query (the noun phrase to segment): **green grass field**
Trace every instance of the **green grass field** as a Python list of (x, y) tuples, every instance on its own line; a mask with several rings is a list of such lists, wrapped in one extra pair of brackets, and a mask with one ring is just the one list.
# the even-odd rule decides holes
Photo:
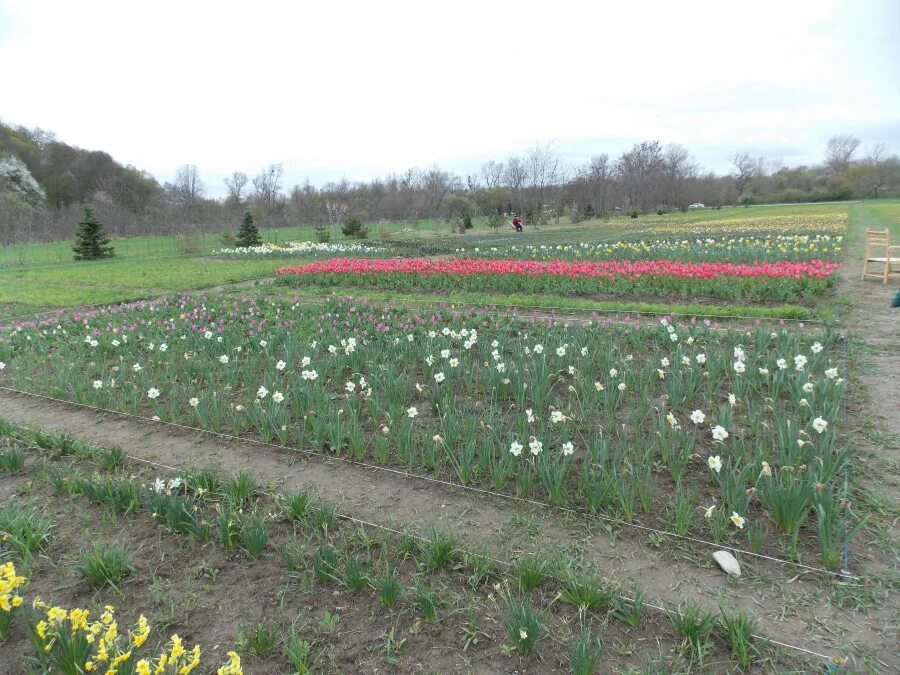
[(284, 262), (276, 260), (214, 260), (183, 258), (153, 258), (132, 260), (124, 259), (5, 271), (0, 273), (0, 317), (18, 316), (51, 308), (116, 302), (163, 295), (169, 292), (200, 288), (270, 276)]

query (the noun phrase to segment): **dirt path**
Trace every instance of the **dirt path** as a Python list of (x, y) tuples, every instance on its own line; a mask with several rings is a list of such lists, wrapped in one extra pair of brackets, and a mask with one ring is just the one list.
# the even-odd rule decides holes
[(611, 531), (578, 517), (445, 485), (339, 462), (320, 456), (293, 455), (278, 449), (177, 431), (170, 427), (84, 410), (77, 407), (1, 392), (0, 417), (22, 424), (71, 433), (95, 443), (120, 445), (133, 456), (174, 466), (217, 466), (226, 471), (252, 470), (261, 485), (272, 489), (312, 487), (347, 514), (377, 524), (422, 530), (431, 523), (454, 533), (462, 545), (471, 549), (484, 549), (506, 559), (522, 551), (562, 551), (591, 564), (604, 575), (626, 586), (638, 581), (653, 603), (672, 607), (691, 599), (714, 611), (717, 594), (722, 594), (730, 607), (750, 609), (760, 620), (759, 631), (768, 637), (828, 655), (848, 654), (898, 665), (890, 633), (893, 620), (890, 614), (872, 610), (867, 616), (835, 607), (831, 592), (832, 580), (777, 564), (744, 559), (745, 577), (732, 581), (714, 566), (707, 549), (693, 545), (677, 546), (629, 531)]

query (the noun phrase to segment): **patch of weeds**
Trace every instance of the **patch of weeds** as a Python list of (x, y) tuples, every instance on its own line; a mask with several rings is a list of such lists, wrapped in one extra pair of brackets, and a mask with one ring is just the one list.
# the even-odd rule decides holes
[(468, 552), (464, 554), (462, 564), (463, 569), (469, 570), (468, 584), (474, 590), (489, 582), (492, 576), (494, 576), (496, 571), (496, 562), (489, 554), (482, 552)]
[(325, 611), (322, 618), (319, 622), (319, 626), (326, 632), (333, 632), (336, 628), (340, 619), (340, 614)]
[(282, 555), (282, 559), (287, 569), (291, 572), (297, 573), (307, 568), (306, 562), (307, 554), (306, 545), (295, 538), (290, 538), (286, 544)]
[(267, 517), (255, 515), (249, 515), (242, 518), (240, 524), (240, 536), (241, 546), (243, 550), (253, 557), (259, 557), (262, 553), (269, 538)]
[(417, 605), (424, 618), (429, 621), (433, 621), (437, 617), (438, 601), (438, 597), (436, 592), (433, 588), (426, 586), (421, 586), (417, 592)]
[(16, 554), (25, 562), (29, 561), (33, 553), (41, 549), (49, 539), (49, 535), (52, 524), (51, 519), (40, 514), (36, 508), (28, 506), (15, 500), (0, 504), (0, 533)]
[(757, 651), (752, 642), (751, 636), (756, 630), (756, 620), (750, 613), (743, 611), (732, 613), (726, 610), (723, 599), (719, 597), (719, 603), (721, 624), (723, 627), (733, 654), (744, 668), (749, 667)]
[(20, 448), (14, 447), (10, 447), (0, 453), (0, 471), (19, 472), (24, 468), (25, 460), (25, 454)]
[(269, 622), (260, 622), (248, 630), (240, 632), (237, 639), (237, 643), (239, 648), (244, 651), (250, 651), (255, 655), (261, 657), (266, 657), (274, 654), (278, 643), (279, 627), (273, 623)]
[(347, 558), (344, 563), (344, 571), (342, 581), (347, 588), (354, 592), (360, 592), (368, 585), (368, 569), (365, 560), (362, 556), (357, 555), (352, 557)]
[(114, 513), (121, 514), (126, 514), (136, 511), (140, 505), (140, 487), (128, 479), (113, 479), (96, 476), (89, 479), (85, 477), (74, 482), (73, 490), (93, 501), (104, 505)]
[(709, 635), (716, 626), (716, 617), (700, 608), (692, 602), (689, 602), (669, 614), (669, 619), (679, 637), (683, 638), (685, 646), (690, 650), (692, 658), (696, 658), (702, 668), (704, 657), (712, 650), (713, 645), (711, 641), (707, 639)]
[(646, 602), (646, 597), (642, 588), (636, 587), (632, 594), (632, 598), (628, 599), (621, 597), (616, 598), (614, 602), (615, 606), (615, 614), (620, 620), (633, 627), (638, 627), (644, 615)]
[(296, 675), (311, 675), (313, 672), (313, 667), (311, 662), (312, 648), (312, 644), (308, 641), (303, 639), (293, 627), (285, 642), (284, 656), (291, 664)]
[(242, 472), (231, 477), (224, 483), (223, 487), (224, 495), (234, 509), (240, 510), (249, 502), (252, 497), (255, 485), (252, 475), (246, 472)]
[(321, 582), (326, 583), (338, 580), (336, 573), (337, 561), (337, 552), (334, 548), (327, 546), (322, 546), (315, 553), (313, 559), (313, 572), (315, 577)]
[(281, 494), (279, 499), (282, 509), (282, 514), (289, 522), (296, 523), (301, 523), (306, 521), (309, 517), (312, 511), (315, 499), (313, 494), (309, 491), (302, 488), (295, 492), (286, 492)]
[(491, 638), (488, 634), (479, 628), (477, 622), (477, 615), (474, 607), (470, 603), (466, 609), (466, 623), (462, 626), (461, 631), (463, 638), (463, 651), (465, 651), (470, 647), (477, 645), (480, 638)]
[(96, 544), (91, 551), (83, 553), (79, 570), (81, 574), (96, 586), (111, 585), (114, 589), (124, 579), (133, 573), (135, 569), (131, 562), (130, 553), (124, 546), (113, 544)]
[(312, 516), (312, 521), (315, 528), (323, 533), (327, 537), (329, 531), (333, 531), (337, 520), (337, 515), (336, 508), (332, 505), (328, 504), (324, 504), (314, 510)]
[(578, 608), (581, 619), (587, 611), (598, 610), (611, 606), (618, 594), (612, 585), (601, 582), (593, 573), (583, 573), (570, 578), (565, 584), (561, 596), (562, 600)]
[(427, 541), (422, 543), (423, 562), (426, 568), (430, 571), (436, 571), (443, 567), (452, 557), (456, 549), (456, 545), (452, 535), (445, 533), (439, 533), (432, 525), (427, 532)]
[(103, 451), (100, 462), (102, 467), (107, 471), (110, 472), (117, 470), (123, 465), (126, 458), (124, 450), (118, 446), (114, 446)]
[(399, 664), (399, 653), (406, 641), (406, 638), (398, 639), (396, 636), (394, 627), (382, 636), (381, 648), (385, 661), (390, 664), (395, 666)]
[(394, 607), (403, 594), (403, 588), (402, 583), (395, 569), (386, 569), (383, 574), (376, 578), (373, 583), (374, 587), (378, 591), (381, 604), (386, 608), (390, 608)]
[(592, 675), (598, 669), (603, 652), (603, 644), (600, 638), (592, 636), (588, 630), (584, 629), (580, 634), (570, 639), (568, 646), (569, 665), (573, 675)]
[(538, 587), (545, 576), (548, 568), (548, 562), (545, 558), (536, 556), (524, 556), (517, 559), (515, 565), (515, 574), (520, 592), (529, 592)]

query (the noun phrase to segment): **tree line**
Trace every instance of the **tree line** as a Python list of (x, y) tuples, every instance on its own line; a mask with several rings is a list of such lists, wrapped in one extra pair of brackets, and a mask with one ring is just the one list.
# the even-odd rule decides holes
[(617, 157), (599, 153), (581, 166), (567, 164), (552, 143), (540, 143), (500, 161), (488, 161), (469, 175), (459, 175), (436, 166), (425, 169), (414, 168), (368, 181), (338, 180), (317, 186), (308, 181), (287, 187), (282, 163), (269, 164), (253, 176), (236, 171), (224, 181), (226, 197), (212, 200), (199, 169), (189, 162), (178, 167), (173, 181), (161, 184), (148, 173), (118, 163), (108, 153), (83, 150), (63, 143), (48, 131), (0, 124), (0, 244), (72, 237), (79, 219), (81, 203), (89, 203), (112, 237), (145, 234), (175, 235), (235, 228), (248, 210), (263, 228), (303, 224), (333, 228), (352, 219), (367, 222), (448, 218), (461, 221), (480, 216), (496, 221), (513, 211), (534, 224), (561, 216), (577, 221), (622, 212), (634, 214), (683, 210), (697, 201), (709, 207), (736, 204), (838, 200), (897, 195), (900, 188), (900, 161), (880, 144), (864, 150), (858, 138), (840, 134), (829, 139), (820, 165), (791, 167), (745, 152), (734, 152), (729, 173), (721, 174), (702, 170), (683, 145), (641, 141)]

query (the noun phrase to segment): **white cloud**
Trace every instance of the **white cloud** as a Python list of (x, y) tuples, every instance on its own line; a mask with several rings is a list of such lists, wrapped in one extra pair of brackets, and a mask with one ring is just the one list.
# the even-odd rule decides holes
[(708, 167), (723, 170), (735, 149), (783, 151), (799, 161), (817, 161), (829, 134), (847, 132), (900, 147), (900, 53), (895, 36), (900, 10), (894, 0), (757, 2), (749, 6), (721, 1), (600, 3), (464, 2), (451, 3), (396, 2), (292, 3), (270, 2), (57, 2), (17, 0), (0, 9), (0, 69), (3, 73), (3, 119), (54, 130), (62, 139), (83, 147), (101, 149), (167, 180), (181, 162), (197, 163), (215, 195), (221, 191), (220, 176), (239, 169), (251, 174), (267, 163), (284, 161), (289, 179), (364, 178), (436, 162), (459, 171), (522, 149), (540, 139), (555, 139), (573, 160), (604, 149), (615, 155), (634, 141), (650, 138), (683, 143)]

